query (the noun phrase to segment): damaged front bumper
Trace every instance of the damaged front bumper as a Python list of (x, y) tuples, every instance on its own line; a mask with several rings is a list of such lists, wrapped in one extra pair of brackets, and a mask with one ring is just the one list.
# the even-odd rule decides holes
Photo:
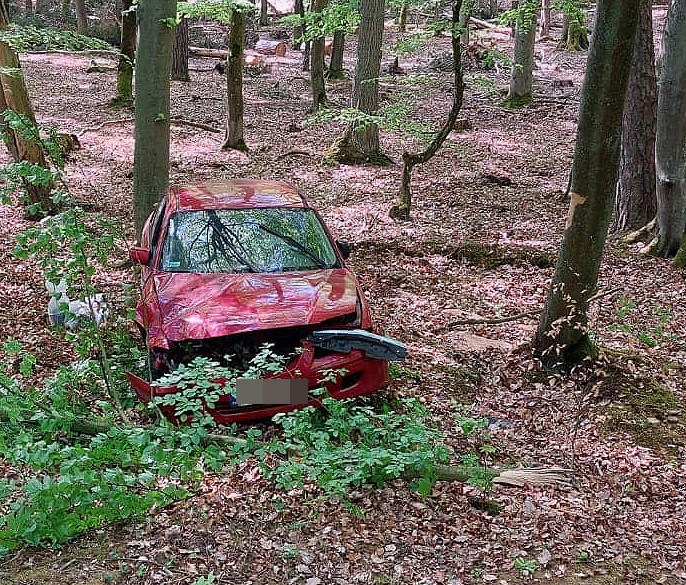
[[(269, 418), (279, 413), (284, 413), (310, 405), (318, 407), (322, 398), (313, 394), (312, 390), (324, 387), (330, 397), (337, 399), (351, 398), (370, 394), (388, 385), (388, 361), (396, 361), (405, 358), (405, 346), (397, 341), (358, 329), (354, 330), (324, 330), (313, 332), (302, 344), (303, 352), (281, 372), (271, 378), (292, 379), (306, 379), (308, 388), (307, 402), (298, 404), (238, 405), (234, 397), (228, 394), (220, 397), (213, 407), (205, 409), (218, 424), (229, 424)], [(148, 404), (152, 399), (180, 391), (176, 386), (157, 386), (129, 372), (129, 381), (140, 401)], [(172, 406), (159, 406), (162, 413), (175, 423), (179, 422), (179, 415)], [(334, 377), (326, 375), (332, 371), (344, 371)]]

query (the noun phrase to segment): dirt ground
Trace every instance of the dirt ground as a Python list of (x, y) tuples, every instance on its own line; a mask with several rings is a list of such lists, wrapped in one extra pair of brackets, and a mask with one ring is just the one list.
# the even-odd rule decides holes
[[(487, 420), (500, 461), (574, 468), (574, 484), (569, 487), (496, 488), (488, 497), (501, 507), (494, 517), (472, 504), (477, 491), (458, 483), (440, 483), (425, 500), (400, 481), (384, 489), (353, 494), (352, 505), (322, 497), (315, 489), (279, 494), (249, 464), (206, 478), (200, 495), (139, 521), (101, 529), (64, 548), (51, 551), (24, 549), (0, 562), (0, 582), (15, 585), (203, 583), (199, 578), (214, 575), (217, 583), (385, 584), (548, 583), (686, 583), (685, 447), (686, 322), (683, 313), (685, 278), (666, 261), (640, 256), (638, 247), (610, 238), (598, 287), (605, 294), (592, 307), (591, 328), (606, 357), (592, 371), (551, 381), (535, 372), (527, 347), (535, 327), (535, 317), (496, 324), (450, 325), (463, 319), (495, 319), (542, 308), (567, 212), (565, 192), (571, 165), (585, 54), (559, 52), (554, 39), (538, 42), (534, 105), (514, 111), (499, 106), (510, 73), (503, 62), (486, 71), (473, 57), (466, 61), (465, 130), (453, 132), (435, 158), (413, 172), (414, 206), (411, 223), (394, 223), (387, 215), (399, 188), (402, 151), (420, 149), (420, 140), (397, 131), (381, 131), (382, 147), (396, 163), (384, 168), (321, 165), (322, 154), (344, 128), (334, 123), (310, 124), (308, 82), (297, 51), (271, 61), (271, 72), (245, 78), (247, 154), (222, 151), (225, 79), (212, 70), (216, 60), (192, 58), (192, 82), (172, 84), (172, 117), (216, 127), (218, 134), (187, 125), (172, 125), (171, 181), (194, 182), (234, 177), (265, 177), (292, 181), (312, 198), (337, 236), (354, 244), (351, 260), (375, 314), (387, 333), (407, 343), (410, 357), (389, 391), (395, 396), (419, 396), (451, 435), (453, 402), (466, 404)], [(67, 180), (74, 196), (122, 222), (133, 242), (131, 205), (133, 150), (133, 112), (107, 108), (115, 90), (115, 72), (87, 73), (90, 62), (114, 64), (104, 57), (48, 53), (21, 55), (40, 124), (78, 135), (81, 147), (67, 167)], [(45, 326), (46, 294), (39, 274), (11, 257), (14, 235), (27, 224), (16, 207), (0, 206), (0, 255), (5, 290), (0, 338), (21, 338), (35, 354), (46, 373), (71, 353)], [(437, 127), (449, 112), (453, 80), (427, 66), (437, 56), (450, 50), (447, 37), (438, 37), (400, 62), (407, 74), (382, 79), (383, 102), (411, 104), (411, 119)], [(495, 31), (477, 31), (471, 39), (480, 48), (510, 52), (511, 38)], [(98, 283), (116, 302), (133, 273), (112, 269)], [(327, 84), (328, 99), (341, 106), (348, 103), (351, 83), (345, 81)], [(382, 66), (389, 65), (398, 34), (389, 22)], [(353, 72), (355, 43), (348, 40), (346, 67)], [(533, 575), (522, 572), (522, 559), (536, 561)]]

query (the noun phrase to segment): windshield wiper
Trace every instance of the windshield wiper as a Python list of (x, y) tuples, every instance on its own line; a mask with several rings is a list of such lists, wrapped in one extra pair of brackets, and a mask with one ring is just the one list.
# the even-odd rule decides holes
[(262, 230), (286, 242), (293, 248), (305, 255), (314, 263), (317, 268), (322, 269), (329, 268), (325, 262), (324, 262), (309, 249), (292, 237), (272, 229), (258, 222), (256, 225)]

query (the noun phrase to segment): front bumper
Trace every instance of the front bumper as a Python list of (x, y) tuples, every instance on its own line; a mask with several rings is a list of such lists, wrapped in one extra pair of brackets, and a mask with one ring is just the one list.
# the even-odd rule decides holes
[[(300, 404), (290, 404), (238, 406), (233, 396), (224, 395), (214, 404), (213, 408), (206, 407), (206, 410), (218, 424), (229, 424), (270, 418), (276, 414), (289, 412), (310, 405), (317, 407), (321, 405), (321, 397), (313, 395), (311, 391), (322, 387), (326, 388), (328, 395), (336, 399), (346, 399), (370, 394), (386, 386), (389, 382), (387, 361), (369, 357), (361, 349), (353, 349), (347, 353), (330, 352), (322, 357), (311, 342), (303, 342), (304, 351), (275, 378), (306, 378), (308, 382), (308, 402)], [(178, 392), (178, 388), (174, 386), (165, 387), (153, 386), (147, 381), (129, 372), (129, 378), (131, 385), (139, 399), (146, 404), (154, 398)], [(174, 423), (179, 424), (179, 414), (170, 406), (160, 406), (162, 413)], [(344, 374), (336, 376), (334, 381), (321, 382), (327, 373), (333, 370), (345, 370)]]

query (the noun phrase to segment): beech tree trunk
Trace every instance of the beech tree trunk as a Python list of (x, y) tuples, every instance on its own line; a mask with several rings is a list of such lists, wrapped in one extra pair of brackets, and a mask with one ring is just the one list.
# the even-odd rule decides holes
[(446, 122), (429, 145), (423, 152), (415, 154), (403, 152), (403, 173), (397, 202), (388, 213), (391, 218), (406, 221), (410, 219), (411, 203), (412, 199), (411, 192), (411, 177), (414, 166), (427, 162), (438, 150), (442, 145), (452, 129), (453, 129), (463, 102), (464, 85), (461, 58), (461, 40), (458, 36), (458, 25), (462, 15), (462, 0), (455, 0), (452, 9), (452, 52), (453, 60), (454, 92), (453, 103)]
[[(293, 35), (292, 46), (293, 50), (300, 50), (302, 43), (302, 37), (304, 33), (304, 24), (299, 24), (294, 26), (293, 31)], [(295, 0), (294, 7), (294, 12), (302, 18), (300, 19), (304, 19), (305, 13), (304, 4), (304, 0)]]
[(511, 107), (517, 107), (531, 103), (532, 98), (534, 55), (536, 24), (534, 10), (528, 11), (525, 6), (521, 6), (516, 21), (513, 60), (509, 89), (504, 104)]
[[(0, 114), (8, 109), (25, 116), (35, 125), (36, 121), (28, 90), (17, 53), (5, 42), (0, 41)], [(13, 130), (4, 122), (4, 118), (0, 117), (0, 123), (8, 137), (7, 146), (9, 152), (15, 162), (25, 161), (48, 168), (44, 153), (41, 147), (33, 141), (25, 139), (20, 133)], [(26, 192), (25, 205), (27, 218), (34, 220), (57, 211), (56, 206), (50, 197), (51, 186), (44, 187), (24, 182)], [(6, 0), (0, 0), (0, 30), (6, 29), (9, 23), (9, 19)]]
[(615, 205), (613, 231), (636, 230), (645, 226), (656, 216), (656, 201), (655, 141), (656, 131), (657, 89), (652, 24), (652, 0), (642, 0), (632, 62), (630, 72), (622, 128), (622, 140), (619, 177)]
[(405, 32), (406, 30), (408, 10), (409, 10), (409, 0), (403, 0), (401, 5), (400, 12), (398, 18), (398, 24), (399, 32)]
[(259, 23), (262, 27), (268, 24), (268, 0), (260, 0), (260, 8)]
[(343, 66), (344, 57), (345, 35), (345, 31), (334, 31), (332, 50), (329, 69), (327, 73), (327, 79), (345, 79), (345, 72)]
[(229, 52), (226, 69), (227, 91), (227, 111), (226, 134), (222, 149), (234, 149), (247, 152), (247, 146), (244, 140), (244, 119), (243, 76), (245, 13), (234, 6), (231, 16), (231, 25), (229, 37)]
[(77, 31), (79, 34), (86, 35), (88, 34), (88, 26), (87, 13), (85, 4), (85, 0), (74, 0), (75, 11), (77, 24)]
[[(361, 19), (359, 29), (357, 49), (357, 63), (353, 88), (352, 107), (364, 114), (376, 114), (378, 107), (378, 81), (381, 64), (381, 49), (383, 33), (384, 0), (361, 0), (360, 5)], [(355, 164), (363, 163), (386, 164), (389, 160), (380, 150), (378, 124), (368, 121), (356, 121), (349, 125), (343, 137), (334, 144), (325, 158)]]
[(686, 93), (684, 89), (686, 85), (686, 0), (672, 0), (668, 14), (663, 39), (663, 63), (659, 82), (656, 141), (657, 201), (657, 220), (659, 231), (658, 241), (652, 251), (663, 258), (674, 255), (682, 244), (686, 222)]
[[(310, 53), (310, 72), (312, 96), (313, 100), (311, 111), (316, 112), (327, 104), (327, 99), (325, 87), (324, 66), (325, 44), (325, 38), (322, 36), (311, 40)], [(320, 14), (326, 6), (328, 0), (313, 0), (311, 12)]]
[(172, 72), (171, 74), (172, 80), (186, 82), (190, 81), (188, 64), (189, 50), (189, 26), (188, 19), (184, 17), (180, 21), (175, 28), (172, 55)]
[(174, 27), (169, 25), (177, 19), (176, 0), (142, 0), (138, 2), (137, 14), (139, 33), (139, 43), (135, 63), (136, 90), (135, 95), (135, 132), (133, 196), (133, 206), (136, 237), (140, 237), (145, 220), (158, 200), (167, 193), (169, 182), (170, 97), (170, 80)]
[(576, 363), (589, 356), (593, 356), (596, 350), (588, 336), (587, 325), (588, 300), (595, 292), (613, 202), (619, 162), (622, 116), (641, 0), (598, 0), (597, 19), (582, 89), (577, 136), (570, 189), (571, 200), (564, 234), (553, 279), (533, 343), (544, 362), (549, 364)]
[(134, 0), (122, 0), (121, 47), (117, 70), (116, 95), (110, 103), (115, 106), (130, 106), (133, 102), (133, 74), (137, 32), (136, 15), (135, 11), (130, 10)]
[(460, 42), (464, 48), (469, 45), (469, 20), (472, 14), (475, 0), (463, 0), (461, 8), (459, 18)]

